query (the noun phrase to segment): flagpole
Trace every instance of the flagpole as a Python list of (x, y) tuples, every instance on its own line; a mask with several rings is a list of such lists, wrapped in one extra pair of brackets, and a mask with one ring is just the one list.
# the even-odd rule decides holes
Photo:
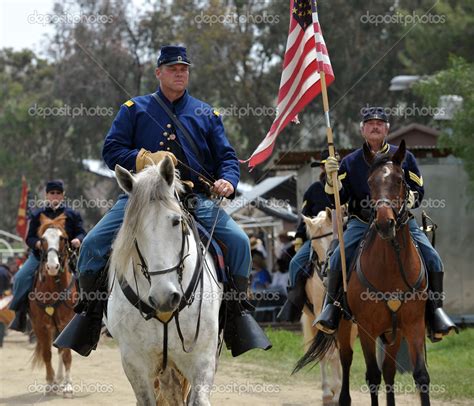
[[(336, 214), (337, 228), (341, 261), (343, 280), (344, 297), (347, 294), (347, 276), (346, 265), (345, 248), (343, 234), (342, 212), (338, 187), (338, 173), (335, 171), (332, 175), (332, 180), (334, 195)], [(335, 151), (333, 137), (329, 114), (329, 107), (325, 74), (324, 70), (320, 70), (321, 89), (322, 93), (324, 114), (325, 115), (326, 131), (329, 154), (331, 157), (335, 157)]]

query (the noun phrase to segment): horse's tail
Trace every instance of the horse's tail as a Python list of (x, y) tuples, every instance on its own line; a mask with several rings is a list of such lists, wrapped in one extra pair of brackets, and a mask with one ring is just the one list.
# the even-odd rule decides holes
[(40, 367), (44, 364), (44, 360), (42, 354), (43, 350), (42, 345), (42, 341), (38, 339), (38, 336), (36, 339), (36, 345), (34, 351), (34, 352), (31, 358), (31, 362), (32, 368)]
[(318, 363), (324, 358), (327, 353), (335, 348), (336, 344), (336, 339), (334, 335), (328, 335), (318, 330), (317, 334), (315, 335), (311, 344), (309, 348), (301, 359), (297, 363), (292, 373), (293, 374), (297, 372), (303, 368), (307, 365), (313, 362)]

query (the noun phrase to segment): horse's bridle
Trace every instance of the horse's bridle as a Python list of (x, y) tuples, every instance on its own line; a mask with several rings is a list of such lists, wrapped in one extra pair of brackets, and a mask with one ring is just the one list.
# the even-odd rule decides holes
[[(407, 207), (409, 196), (409, 187), (405, 179), (403, 179), (404, 191), (405, 189), (404, 197), (401, 205), (398, 211), (394, 208), (393, 201), (387, 198), (381, 198), (377, 200), (373, 203), (373, 220), (375, 220), (375, 214), (379, 207), (384, 206), (389, 206), (392, 210), (394, 212), (396, 224), (395, 225), (396, 230), (407, 223), (409, 219), (409, 212)], [(377, 222), (375, 226), (378, 231)], [(392, 163), (390, 161), (386, 163)]]
[[(183, 274), (184, 262), (189, 255), (189, 230), (186, 219), (181, 219), (182, 233), (182, 240), (180, 252), (179, 256), (180, 260), (175, 266), (161, 270), (157, 271), (149, 271), (146, 261), (139, 247), (137, 240), (135, 239), (134, 243), (137, 254), (140, 260), (139, 266), (142, 273), (151, 285), (151, 276), (167, 274), (172, 272), (177, 271), (179, 283), (181, 285)], [(184, 253), (187, 246), (188, 253), (186, 254)]]
[[(66, 237), (60, 235), (60, 241), (64, 241), (64, 249), (61, 251), (55, 248), (49, 246), (47, 250), (41, 250), (40, 267), (37, 276), (42, 283), (43, 279), (43, 269), (46, 262), (47, 256), (51, 251), (58, 255), (60, 266), (58, 273), (54, 278), (55, 285), (58, 287), (61, 281), (60, 274), (65, 272), (65, 265), (68, 258), (69, 245)], [(67, 304), (67, 297), (75, 284), (76, 280), (73, 276), (70, 282), (59, 294), (59, 299), (54, 302), (45, 303), (37, 299), (36, 295), (34, 296), (36, 305), (45, 310), (48, 315), (52, 317), (57, 307), (63, 304), (70, 309), (74, 307)], [(39, 239), (42, 243), (46, 240), (42, 237)], [(36, 286), (36, 280), (33, 285)], [(56, 321), (53, 317), (54, 323), (56, 323)]]
[[(53, 251), (58, 256), (60, 267), (58, 273), (58, 275), (63, 272), (64, 272), (66, 260), (67, 258), (67, 254), (69, 250), (69, 245), (68, 240), (65, 236), (60, 236), (59, 239), (64, 242), (64, 250), (59, 250), (53, 247), (48, 247), (46, 251), (41, 248), (40, 263), (40, 267), (46, 262), (48, 254)], [(45, 238), (41, 236), (40, 240), (43, 245)], [(40, 273), (40, 278), (42, 278), (41, 271)], [(58, 282), (58, 280), (55, 281)]]
[[(137, 240), (135, 240), (135, 247), (140, 261), (139, 265), (142, 273), (151, 285), (151, 276), (160, 275), (171, 273), (176, 271), (178, 275), (178, 279), (182, 293), (181, 301), (168, 320), (163, 320), (159, 318), (155, 309), (139, 298), (138, 293), (138, 284), (136, 278), (135, 268), (132, 262), (134, 279), (135, 277), (136, 293), (130, 286), (125, 278), (117, 276), (122, 291), (130, 303), (137, 308), (144, 319), (149, 320), (153, 318), (159, 321), (164, 326), (163, 341), (163, 352), (162, 371), (166, 370), (167, 364), (168, 332), (168, 325), (174, 319), (176, 324), (177, 332), (181, 342), (183, 351), (187, 353), (192, 352), (199, 336), (204, 283), (203, 285), (203, 278), (204, 248), (200, 241), (199, 234), (193, 218), (189, 214), (181, 219), (182, 229), (182, 239), (179, 262), (175, 266), (157, 271), (149, 271), (146, 260), (139, 248)], [(182, 333), (179, 321), (179, 313), (187, 306), (189, 307), (194, 301), (198, 286), (200, 286), (199, 307), (199, 314), (197, 320), (196, 328), (192, 344), (187, 349), (184, 343), (184, 337)], [(190, 228), (194, 236), (197, 246), (197, 258), (192, 277), (186, 290), (183, 289), (182, 283), (185, 259), (190, 256), (189, 249), (189, 242)], [(186, 247), (188, 252), (185, 255)]]

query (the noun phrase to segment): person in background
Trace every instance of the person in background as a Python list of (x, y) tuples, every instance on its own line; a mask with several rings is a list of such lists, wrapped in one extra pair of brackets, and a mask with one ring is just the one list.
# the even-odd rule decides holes
[[(301, 218), (295, 237), (295, 247), (296, 255), (292, 258), (289, 268), (289, 278), (288, 295), (287, 300), (277, 317), (279, 321), (285, 321), (294, 322), (300, 319), (306, 299), (305, 286), (311, 270), (311, 241), (307, 237), (306, 225)], [(307, 217), (317, 216), (319, 212), (333, 205), (324, 190), (324, 186), (326, 175), (324, 168), (324, 164), (330, 153), (326, 150), (321, 152), (321, 160), (312, 163), (310, 167), (319, 167), (321, 170), (320, 179), (312, 184), (304, 194), (301, 214)]]

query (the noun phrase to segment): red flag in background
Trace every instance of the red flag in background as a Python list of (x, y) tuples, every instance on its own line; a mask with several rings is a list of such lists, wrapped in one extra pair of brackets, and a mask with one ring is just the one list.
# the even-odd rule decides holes
[(253, 167), (265, 161), (271, 154), (277, 137), (290, 121), (297, 120), (297, 114), (314, 98), (321, 92), (320, 76), (319, 71), (325, 71), (327, 87), (334, 81), (334, 75), (327, 50), (319, 23), (315, 0), (290, 0), (290, 22), (289, 33), (284, 57), (283, 70), (279, 89), (277, 110), (278, 114), (265, 138), (253, 153), (251, 157), (247, 160), (249, 167)]
[(18, 211), (16, 227), (16, 231), (19, 236), (25, 240), (27, 232), (28, 226), (27, 210), (28, 194), (28, 186), (25, 178), (23, 175), (22, 180), (22, 189), (20, 202)]

